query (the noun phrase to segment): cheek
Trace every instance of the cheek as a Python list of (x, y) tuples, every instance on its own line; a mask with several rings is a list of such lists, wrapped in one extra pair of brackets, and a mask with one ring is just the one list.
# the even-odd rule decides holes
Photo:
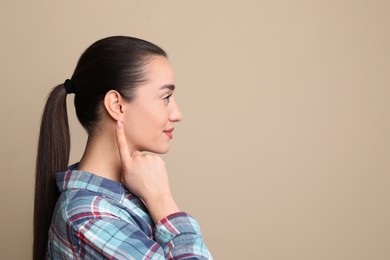
[(162, 132), (162, 130), (164, 130), (168, 121), (168, 115), (166, 107), (160, 106), (156, 106), (156, 107), (145, 110), (144, 111), (142, 120), (144, 124), (154, 128), (160, 128)]
[(131, 112), (127, 115), (125, 124), (128, 124), (129, 134), (137, 135), (139, 137), (144, 137), (149, 136), (150, 139), (153, 136), (159, 136), (165, 130), (168, 125), (169, 121), (169, 114), (166, 105), (152, 102), (145, 102), (140, 105), (132, 108)]
[(134, 133), (144, 138), (148, 136), (149, 138), (153, 138), (153, 136), (157, 138), (162, 134), (163, 130), (165, 130), (168, 120), (168, 116), (160, 110), (154, 109), (155, 110), (149, 109), (150, 110), (145, 110), (138, 114), (132, 118), (131, 123), (133, 126)]

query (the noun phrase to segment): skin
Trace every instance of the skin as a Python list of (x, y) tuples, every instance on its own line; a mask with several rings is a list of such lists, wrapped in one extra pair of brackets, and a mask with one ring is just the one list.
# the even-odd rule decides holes
[(164, 57), (156, 56), (148, 64), (146, 68), (147, 82), (137, 88), (135, 99), (130, 102), (125, 101), (117, 91), (111, 90), (105, 96), (103, 104), (103, 111), (96, 131), (93, 136), (89, 136), (84, 154), (79, 164), (78, 170), (87, 171), (112, 180), (120, 182), (131, 192), (140, 197), (148, 209), (155, 223), (169, 215), (180, 211), (171, 193), (168, 177), (164, 161), (158, 155), (142, 154), (143, 151), (158, 153), (166, 153), (169, 149), (170, 137), (163, 131), (172, 130), (174, 123), (182, 121), (182, 116), (173, 96), (175, 81), (174, 72), (168, 60)]

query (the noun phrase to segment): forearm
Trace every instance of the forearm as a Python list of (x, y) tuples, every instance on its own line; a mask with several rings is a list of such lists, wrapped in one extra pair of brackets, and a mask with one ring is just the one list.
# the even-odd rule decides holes
[(180, 212), (180, 211), (176, 203), (171, 195), (172, 194), (168, 194), (164, 196), (155, 196), (155, 198), (149, 198), (144, 200), (145, 204), (148, 209), (154, 223), (156, 224), (161, 220), (166, 217), (175, 213)]

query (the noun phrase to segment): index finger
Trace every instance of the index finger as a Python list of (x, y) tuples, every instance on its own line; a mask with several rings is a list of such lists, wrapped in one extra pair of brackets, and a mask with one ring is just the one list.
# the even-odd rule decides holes
[(118, 148), (119, 153), (122, 164), (122, 167), (124, 170), (129, 168), (129, 167), (131, 163), (131, 158), (129, 150), (124, 131), (124, 127), (123, 122), (119, 121), (117, 121), (116, 126), (116, 136)]

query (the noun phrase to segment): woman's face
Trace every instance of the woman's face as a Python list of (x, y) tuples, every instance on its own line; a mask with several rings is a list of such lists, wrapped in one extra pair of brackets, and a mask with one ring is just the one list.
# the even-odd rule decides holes
[(126, 136), (131, 149), (141, 151), (148, 151), (156, 153), (166, 153), (169, 149), (169, 142), (173, 136), (173, 131), (174, 123), (182, 120), (182, 116), (173, 96), (175, 85), (175, 78), (173, 70), (169, 62), (165, 57), (155, 56), (146, 66), (147, 81), (137, 89), (134, 99), (130, 102), (125, 104), (125, 111), (126, 109), (124, 124)]

